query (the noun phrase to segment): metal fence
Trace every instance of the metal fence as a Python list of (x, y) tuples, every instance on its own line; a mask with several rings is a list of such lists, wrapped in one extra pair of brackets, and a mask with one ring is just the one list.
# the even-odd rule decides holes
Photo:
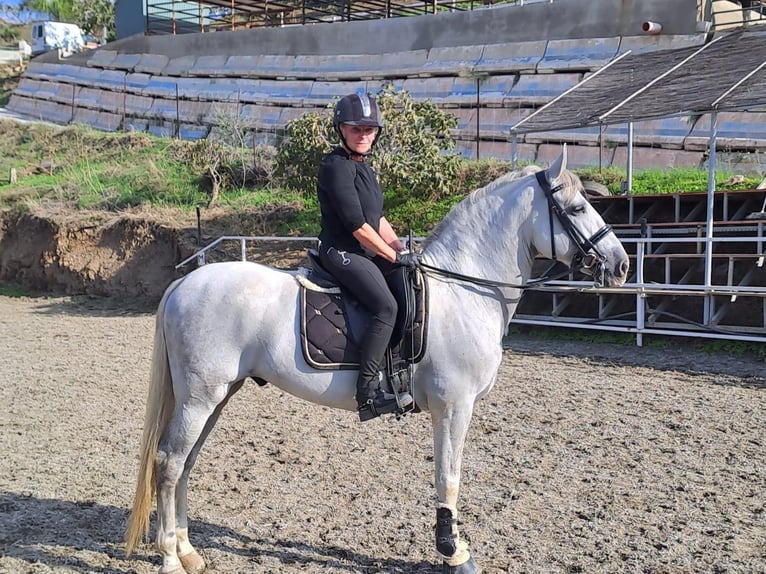
[[(704, 238), (641, 238), (619, 237), (633, 255), (634, 280), (618, 288), (596, 288), (590, 280), (558, 280), (537, 285), (525, 298), (537, 292), (549, 299), (524, 310), (523, 302), (513, 320), (512, 324), (573, 328), (634, 334), (637, 346), (642, 346), (645, 335), (659, 335), (755, 342), (766, 342), (766, 292), (762, 283), (766, 240), (763, 221), (753, 223), (758, 232), (751, 236)], [(728, 270), (722, 282), (709, 277), (678, 282), (668, 279), (663, 282), (650, 280), (644, 272), (657, 245), (690, 243), (711, 244), (716, 248), (732, 243), (754, 246), (746, 255), (729, 255)], [(318, 238), (304, 237), (223, 236), (213, 241), (177, 265), (177, 269), (184, 269), (193, 264), (200, 266), (210, 262), (212, 254), (242, 261), (254, 260), (247, 246), (255, 242), (293, 242), (314, 246)], [(748, 269), (745, 274), (734, 272), (735, 261)], [(683, 264), (688, 254), (669, 254)], [(570, 314), (560, 311), (568, 307), (577, 311)], [(741, 321), (743, 308), (749, 321)], [(689, 304), (679, 305), (682, 300)]]
[(706, 0), (701, 17), (703, 21), (710, 22), (710, 30), (714, 32), (738, 28), (743, 26), (752, 25), (766, 24), (766, 0)]

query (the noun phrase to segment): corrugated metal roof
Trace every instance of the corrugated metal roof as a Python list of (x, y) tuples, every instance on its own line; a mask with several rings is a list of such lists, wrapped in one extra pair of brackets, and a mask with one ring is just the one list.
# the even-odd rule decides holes
[(714, 111), (766, 111), (766, 27), (753, 30), (744, 30), (720, 37), (702, 46), (637, 54), (627, 53), (623, 54), (560, 96), (516, 124), (511, 132), (523, 133), (625, 123), (684, 115), (704, 114)]

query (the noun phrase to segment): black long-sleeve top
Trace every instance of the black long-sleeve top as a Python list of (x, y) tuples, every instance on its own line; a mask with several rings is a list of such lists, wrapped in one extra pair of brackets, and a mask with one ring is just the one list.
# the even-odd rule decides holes
[(351, 159), (348, 152), (339, 146), (323, 158), (319, 170), (317, 190), (321, 213), (321, 230), (319, 236), (322, 243), (342, 251), (364, 253), (363, 247), (351, 234), (366, 222), (377, 232), (383, 212), (383, 194), (374, 171), (366, 162)]

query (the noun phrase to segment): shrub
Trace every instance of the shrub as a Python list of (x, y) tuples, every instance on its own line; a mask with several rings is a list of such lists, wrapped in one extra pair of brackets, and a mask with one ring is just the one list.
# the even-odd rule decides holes
[(286, 136), (278, 147), (275, 175), (285, 187), (291, 188), (306, 196), (315, 194), (316, 179), (321, 158), (338, 144), (332, 126), (332, 110), (329, 105), (326, 113), (316, 112), (307, 113), (287, 124), (286, 128)]
[(208, 208), (218, 204), (221, 194), (230, 189), (241, 189), (245, 187), (268, 187), (272, 179), (275, 150), (268, 146), (255, 146), (251, 149), (243, 147), (237, 147), (208, 138), (201, 139), (179, 148), (179, 157), (183, 158), (195, 173), (201, 174), (201, 181), (209, 197)]
[(512, 171), (512, 162), (495, 159), (483, 159), (477, 160), (462, 161), (453, 183), (453, 194), (459, 196), (464, 196), (474, 190), (482, 187), (490, 183), (500, 177)]
[[(384, 118), (385, 127), (369, 162), (378, 174), (383, 189), (407, 196), (433, 200), (449, 194), (460, 163), (460, 157), (453, 152), (455, 145), (449, 130), (457, 126), (457, 119), (429, 101), (415, 102), (408, 92), (386, 87), (376, 95)], [(314, 195), (318, 168), (322, 157), (339, 143), (332, 126), (332, 103), (324, 113), (316, 112), (307, 114), (289, 123), (287, 127), (287, 136), (280, 145), (277, 158), (277, 174), (285, 186), (291, 187), (306, 195)]]
[(0, 40), (6, 43), (12, 43), (18, 41), (21, 37), (21, 33), (19, 28), (14, 26), (4, 25), (0, 27)]

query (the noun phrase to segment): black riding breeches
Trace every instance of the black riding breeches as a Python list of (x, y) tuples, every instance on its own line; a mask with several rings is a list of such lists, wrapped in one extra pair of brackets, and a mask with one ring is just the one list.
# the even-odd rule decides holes
[(379, 368), (390, 340), (397, 316), (397, 302), (387, 285), (381, 266), (387, 270), (390, 264), (379, 258), (370, 259), (364, 255), (342, 251), (323, 245), (319, 251), (321, 263), (354, 298), (372, 314), (371, 322), (361, 344), (360, 369), (360, 381), (372, 382), (377, 381)]

